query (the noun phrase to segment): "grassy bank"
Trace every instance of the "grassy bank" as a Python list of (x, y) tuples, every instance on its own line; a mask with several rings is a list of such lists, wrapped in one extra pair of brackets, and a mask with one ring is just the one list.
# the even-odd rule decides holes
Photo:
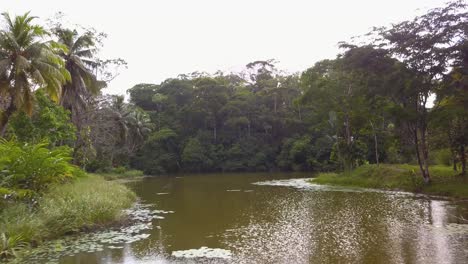
[(112, 170), (108, 172), (102, 172), (94, 174), (92, 175), (96, 175), (104, 177), (107, 180), (128, 180), (137, 179), (142, 177), (145, 176), (143, 172), (139, 170), (130, 170), (124, 169), (126, 170)]
[(365, 165), (357, 168), (350, 173), (322, 173), (313, 179), (313, 183), (333, 185), (383, 189), (394, 190), (400, 190), (435, 195), (439, 195), (463, 198), (468, 198), (468, 178), (464, 178), (458, 175), (457, 171), (453, 171), (451, 167), (441, 166), (431, 166), (430, 170), (432, 181), (430, 185), (424, 184), (420, 175), (418, 166), (410, 165), (397, 165), (381, 164), (380, 166), (372, 165)]
[(11, 204), (0, 212), (0, 258), (14, 255), (16, 251), (24, 247), (33, 246), (45, 240), (80, 231), (92, 229), (115, 223), (123, 218), (122, 209), (130, 207), (136, 198), (135, 194), (125, 186), (115, 182), (110, 182), (97, 175), (91, 175), (78, 179), (70, 183), (53, 187), (38, 200), (34, 208), (22, 203)]

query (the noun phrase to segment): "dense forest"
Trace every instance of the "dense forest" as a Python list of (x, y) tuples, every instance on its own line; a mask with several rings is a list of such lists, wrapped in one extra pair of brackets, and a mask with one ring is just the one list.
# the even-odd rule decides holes
[(1, 56), (2, 110), (1, 128), (3, 137), (21, 142), (48, 142), (50, 147), (69, 146), (73, 151), (73, 162), (88, 171), (104, 171), (119, 167), (137, 168), (150, 175), (183, 172), (273, 171), (317, 171), (348, 170), (365, 163), (417, 163), (425, 180), (430, 181), (428, 166), (435, 163), (451, 164), (455, 170), (466, 172), (468, 56), (466, 4), (462, 1), (455, 1), (442, 8), (434, 9), (410, 21), (405, 21), (387, 28), (378, 28), (360, 39), (361, 44), (339, 43), (342, 51), (335, 59), (323, 60), (301, 73), (288, 74), (277, 68), (275, 59), (249, 62), (243, 71), (233, 73), (217, 72), (213, 74), (198, 72), (180, 75), (157, 84), (138, 84), (128, 90), (129, 102), (122, 95), (102, 95), (107, 79), (113, 79), (108, 65), (126, 65), (122, 59), (101, 61), (97, 55), (103, 35), (91, 30), (66, 29), (57, 21), (48, 29), (33, 24), (33, 18), (28, 14), (13, 19), (4, 13), (7, 29), (2, 31)]
[[(130, 207), (136, 199), (133, 192), (119, 183), (106, 181), (102, 176), (110, 173), (154, 176), (179, 173), (224, 172), (273, 172), (277, 171), (338, 172), (331, 180), (335, 180), (361, 166), (370, 164), (359, 172), (364, 178), (381, 164), (405, 164), (411, 168), (400, 175), (410, 191), (422, 191), (422, 185), (431, 187), (432, 171), (428, 166), (441, 165), (451, 173), (441, 173), (432, 193), (466, 196), (466, 170), (468, 135), (468, 4), (464, 1), (452, 1), (415, 18), (385, 27), (377, 27), (367, 34), (339, 44), (340, 52), (336, 57), (320, 61), (302, 72), (289, 73), (279, 69), (277, 60), (269, 59), (250, 62), (239, 72), (196, 72), (171, 77), (158, 84), (141, 83), (129, 88), (126, 95), (108, 95), (105, 89), (127, 63), (121, 58), (105, 59), (100, 56), (106, 34), (91, 29), (65, 26), (58, 17), (50, 20), (44, 25), (39, 25), (37, 18), (28, 13), (16, 17), (3, 12), (0, 31), (0, 259), (11, 257), (17, 249), (47, 240), (121, 219), (123, 209)], [(381, 182), (380, 174), (375, 173), (373, 182)], [(401, 189), (398, 181), (390, 188)], [(419, 184), (407, 176), (417, 176)], [(385, 184), (369, 186), (387, 188)], [(403, 170), (399, 167), (393, 170), (399, 173)]]
[(363, 45), (340, 43), (343, 52), (334, 59), (321, 61), (302, 73), (287, 74), (277, 69), (274, 60), (257, 61), (247, 64), (244, 71), (237, 73), (218, 72), (214, 74), (195, 72), (168, 79), (160, 84), (139, 84), (128, 90), (130, 104), (142, 109), (149, 120), (145, 121), (152, 130), (141, 144), (130, 143), (130, 147), (120, 149), (112, 161), (116, 164), (129, 164), (150, 174), (181, 172), (232, 171), (265, 171), (278, 170), (315, 171), (348, 170), (365, 163), (418, 163), (425, 181), (430, 181), (428, 166), (436, 163), (450, 165), (456, 170), (466, 171), (467, 113), (467, 69), (468, 55), (466, 10), (463, 2), (454, 2), (446, 7), (429, 11), (426, 15), (386, 28), (379, 28), (371, 33), (371, 40)]

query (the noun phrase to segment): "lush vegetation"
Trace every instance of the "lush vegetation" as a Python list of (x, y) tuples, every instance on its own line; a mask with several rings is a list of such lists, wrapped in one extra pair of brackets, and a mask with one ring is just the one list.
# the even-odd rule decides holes
[[(413, 19), (384, 28), (377, 28), (354, 43), (340, 43), (341, 51), (336, 58), (316, 62), (314, 66), (299, 73), (286, 73), (277, 68), (275, 60), (262, 60), (251, 62), (240, 72), (193, 73), (180, 75), (157, 84), (138, 84), (128, 90), (129, 102), (121, 95), (104, 95), (102, 90), (116, 74), (113, 70), (127, 64), (121, 59), (106, 59), (99, 57), (104, 35), (93, 29), (67, 28), (59, 20), (53, 21), (46, 27), (36, 24), (35, 18), (28, 13), (14, 17), (3, 12), (0, 35), (0, 176), (1, 256), (13, 254), (15, 246), (39, 242), (43, 239), (99, 225), (118, 218), (120, 209), (128, 206), (135, 197), (122, 186), (86, 175), (85, 171), (105, 174), (108, 179), (140, 176), (144, 173), (152, 175), (182, 172), (282, 171), (344, 172), (335, 176), (326, 173), (316, 180), (330, 183), (417, 191), (466, 196), (466, 146), (468, 141), (468, 14), (466, 1), (453, 1)], [(410, 167), (383, 165), (388, 164), (418, 164)]]
[(321, 184), (356, 187), (372, 188), (390, 190), (397, 190), (435, 195), (439, 195), (463, 198), (468, 198), (467, 179), (461, 176), (449, 166), (444, 166), (438, 165), (429, 167), (432, 179), (431, 185), (425, 184), (423, 180), (418, 174), (418, 167), (415, 165), (400, 165), (380, 164), (379, 166), (375, 165), (366, 165), (359, 167), (352, 171), (347, 173), (319, 173), (316, 178), (312, 178), (311, 182)]
[(0, 231), (1, 238), (0, 257), (8, 257), (15, 254), (17, 250), (30, 245), (36, 245), (44, 241), (67, 234), (93, 229), (111, 224), (123, 219), (122, 209), (130, 207), (135, 200), (135, 194), (124, 186), (115, 182), (109, 182), (98, 176), (85, 176), (75, 181), (62, 185), (56, 185), (38, 199), (37, 206), (32, 207), (24, 203), (14, 203), (0, 211)]
[(445, 163), (466, 175), (466, 162), (468, 91), (467, 87), (468, 51), (466, 24), (467, 12), (465, 2), (455, 1), (442, 8), (434, 9), (423, 15), (387, 28), (379, 28), (359, 40), (366, 44), (341, 43), (343, 52), (334, 59), (320, 61), (302, 73), (288, 74), (276, 69), (274, 60), (256, 61), (248, 64), (243, 72), (235, 73), (218, 72), (214, 74), (195, 72), (168, 79), (159, 84), (139, 84), (128, 90), (130, 102), (147, 112), (154, 129), (129, 161), (130, 165), (151, 174), (171, 173), (183, 171), (256, 171), (287, 170), (319, 171), (350, 170), (365, 163), (416, 163), (419, 167), (419, 173), (427, 184), (431, 179), (429, 166), (436, 163), (445, 152)]
[[(135, 200), (135, 194), (124, 186), (114, 182), (109, 182), (98, 176), (87, 175), (83, 169), (96, 149), (91, 147), (89, 136), (90, 124), (82, 121), (89, 118), (80, 114), (90, 110), (86, 101), (89, 95), (97, 96), (100, 88), (104, 87), (105, 81), (100, 80), (92, 73), (101, 72), (105, 77), (109, 74), (105, 68), (109, 63), (122, 64), (121, 60), (102, 61), (97, 59), (91, 62), (94, 52), (94, 41), (99, 42), (100, 35), (89, 29), (79, 38), (76, 31), (62, 29), (59, 22), (51, 29), (46, 29), (33, 23), (35, 18), (27, 14), (13, 18), (3, 13), (4, 25), (0, 31), (0, 246), (0, 260), (16, 255), (19, 249), (39, 244), (44, 240), (71, 233), (94, 228), (112, 223), (122, 218), (122, 210), (129, 207)], [(128, 110), (130, 117), (138, 114)], [(104, 107), (99, 106), (101, 111), (108, 111)]]

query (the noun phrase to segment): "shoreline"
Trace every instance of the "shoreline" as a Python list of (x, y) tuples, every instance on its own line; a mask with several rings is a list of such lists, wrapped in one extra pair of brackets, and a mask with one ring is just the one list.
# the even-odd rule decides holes
[(84, 234), (102, 231), (109, 228), (113, 229), (132, 224), (130, 216), (124, 212), (136, 204), (137, 200), (136, 194), (123, 184), (115, 181), (109, 181), (98, 175), (89, 175), (66, 184), (55, 186), (38, 200), (37, 208), (29, 208), (26, 204), (19, 202), (14, 203), (6, 207), (0, 214), (2, 220), (0, 233), (4, 237), (2, 242), (7, 242), (7, 246), (3, 246), (0, 259), (13, 260), (45, 243), (50, 240), (62, 239), (83, 233)]
[(468, 200), (468, 178), (459, 175), (448, 166), (431, 166), (430, 171), (432, 175), (432, 182), (428, 185), (423, 183), (422, 178), (418, 173), (417, 166), (404, 164), (381, 164), (380, 166), (374, 165), (364, 165), (355, 169), (349, 173), (320, 173), (309, 181), (315, 184), (338, 186), (367, 188), (392, 191), (400, 191), (437, 197), (451, 199), (464, 200)]

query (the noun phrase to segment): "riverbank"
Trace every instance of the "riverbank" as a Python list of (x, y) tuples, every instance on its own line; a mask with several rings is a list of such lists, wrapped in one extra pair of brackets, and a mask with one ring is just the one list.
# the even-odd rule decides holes
[(93, 230), (114, 224), (125, 219), (122, 210), (130, 207), (136, 201), (136, 194), (120, 183), (109, 181), (98, 175), (88, 175), (66, 184), (54, 186), (37, 201), (35, 206), (30, 206), (23, 203), (12, 204), (3, 209), (0, 214), (0, 258), (13, 257), (21, 250), (28, 247), (35, 246), (47, 240), (82, 231)]
[(397, 190), (434, 195), (447, 196), (457, 198), (468, 198), (468, 178), (460, 176), (458, 172), (454, 171), (451, 167), (445, 166), (431, 166), (429, 169), (432, 179), (431, 185), (425, 185), (420, 175), (418, 166), (402, 164), (397, 165), (393, 164), (381, 164), (380, 166), (374, 165), (365, 165), (357, 168), (349, 173), (320, 173), (312, 180), (314, 183), (332, 185), (382, 189), (389, 190)]

